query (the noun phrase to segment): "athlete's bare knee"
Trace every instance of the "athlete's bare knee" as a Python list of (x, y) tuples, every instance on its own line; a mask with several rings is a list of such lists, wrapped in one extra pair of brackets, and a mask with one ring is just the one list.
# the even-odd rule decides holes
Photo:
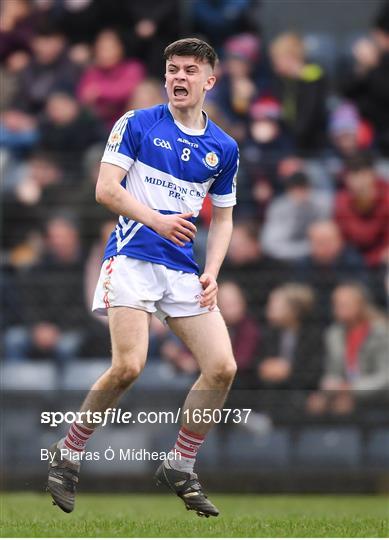
[(139, 361), (133, 361), (130, 363), (115, 365), (110, 368), (110, 376), (115, 386), (119, 388), (126, 388), (137, 379), (141, 372), (143, 367)]
[(232, 358), (228, 357), (219, 361), (212, 366), (203, 373), (204, 377), (209, 380), (212, 384), (216, 386), (221, 387), (229, 386), (232, 382), (235, 376), (237, 368), (235, 360)]

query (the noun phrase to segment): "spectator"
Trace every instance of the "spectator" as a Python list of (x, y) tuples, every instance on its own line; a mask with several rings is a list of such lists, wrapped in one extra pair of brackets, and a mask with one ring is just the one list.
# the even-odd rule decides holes
[(119, 15), (116, 11), (117, 7), (113, 3), (106, 0), (100, 0), (97, 2), (93, 0), (67, 0), (61, 3), (60, 11), (57, 15), (57, 22), (73, 46), (91, 44), (102, 26), (116, 22), (113, 18), (118, 15), (118, 21), (124, 15), (123, 10)]
[(148, 71), (152, 76), (160, 78), (164, 72), (164, 65), (156, 51), (162, 52), (167, 45), (179, 38), (180, 28), (179, 20), (181, 7), (178, 0), (165, 0), (161, 3), (154, 0), (142, 0), (141, 2), (127, 1), (124, 6), (125, 16), (129, 22), (124, 29), (126, 33), (127, 47), (129, 51), (143, 62), (148, 67)]
[[(199, 370), (198, 365), (192, 354), (177, 336), (170, 331), (164, 336), (162, 333), (162, 342), (160, 346), (160, 353), (162, 360), (168, 363), (174, 368), (176, 373), (197, 374)], [(153, 323), (156, 327), (157, 322)]]
[(13, 156), (16, 158), (23, 158), (37, 144), (39, 136), (36, 119), (31, 115), (16, 109), (9, 109), (0, 114), (0, 147), (6, 148), (11, 151)]
[(366, 153), (360, 153), (346, 160), (345, 189), (338, 193), (335, 203), (335, 218), (346, 241), (355, 247), (362, 255), (367, 265), (371, 267), (378, 266), (388, 261), (389, 249), (389, 185), (377, 178), (373, 166), (373, 161), (371, 155)]
[[(95, 198), (96, 184), (100, 167), (101, 158), (104, 148), (102, 145), (98, 144), (90, 148), (84, 153), (82, 162), (83, 180), (76, 193), (74, 199), (74, 206), (77, 210), (79, 218), (80, 232), (85, 249), (91, 248), (94, 243), (100, 241), (101, 237), (101, 229), (106, 223), (117, 217), (102, 205), (95, 204)], [(110, 232), (116, 227), (113, 225)]]
[(133, 110), (147, 108), (166, 102), (166, 95), (163, 89), (163, 85), (158, 79), (148, 78), (138, 84), (138, 85), (135, 89), (131, 98), (128, 102), (127, 109)]
[(247, 0), (238, 2), (235, 0), (195, 0), (192, 5), (192, 17), (193, 31), (206, 36), (215, 48), (220, 49), (224, 41), (233, 34), (239, 34), (245, 32), (257, 32), (259, 25), (258, 2)]
[(257, 316), (261, 322), (265, 319), (262, 311), (267, 301), (269, 291), (286, 281), (291, 271), (288, 265), (264, 254), (258, 236), (258, 225), (251, 221), (242, 221), (235, 224), (232, 234), (226, 260), (221, 269), (221, 279), (234, 281), (242, 290), (247, 301), (251, 314)]
[(42, 26), (35, 31), (34, 36), (31, 43), (33, 54), (31, 61), (20, 73), (19, 78), (19, 89), (14, 100), (14, 106), (30, 113), (36, 114), (42, 112), (45, 106), (47, 96), (54, 90), (59, 88), (67, 90), (73, 94), (79, 77), (79, 68), (72, 62), (68, 59), (66, 48), (66, 38), (56, 27)]
[(240, 141), (245, 137), (245, 129), (246, 119), (251, 103), (257, 92), (255, 81), (255, 73), (259, 58), (260, 42), (258, 37), (250, 34), (241, 34), (232, 37), (226, 42), (224, 47), (225, 53), (223, 63), (223, 72), (219, 82), (214, 93), (210, 95), (211, 99), (215, 101), (231, 123), (231, 134)]
[(33, 28), (32, 24), (31, 7), (31, 3), (27, 0), (2, 0), (0, 12), (0, 61), (3, 62), (7, 60), (9, 56), (20, 51), (29, 52)]
[(199, 371), (198, 365), (192, 354), (183, 343), (170, 329), (168, 325), (162, 323), (156, 316), (152, 316), (150, 322), (150, 336), (148, 352), (148, 362), (163, 362), (172, 368), (171, 372), (174, 374), (198, 375)]
[(330, 211), (330, 203), (323, 194), (316, 193), (310, 188), (307, 176), (301, 172), (297, 172), (287, 179), (285, 194), (275, 198), (270, 204), (267, 212), (262, 235), (263, 248), (265, 253), (277, 259), (293, 261), (306, 257), (309, 253), (309, 245), (307, 234), (309, 226), (316, 221), (329, 217)]
[(355, 154), (360, 150), (369, 147), (372, 142), (372, 134), (367, 125), (362, 120), (359, 115), (358, 111), (355, 106), (351, 103), (344, 102), (337, 106), (330, 116), (329, 123), (329, 131), (330, 139), (336, 154), (341, 158), (347, 158)]
[(163, 361), (172, 368), (175, 374), (197, 375), (199, 371), (197, 362), (188, 348), (183, 343), (170, 329), (168, 325), (162, 323), (157, 317), (153, 316), (150, 322), (150, 340), (148, 353), (151, 361)]
[(338, 227), (334, 221), (320, 221), (311, 225), (308, 232), (310, 254), (298, 264), (296, 269), (298, 280), (305, 284), (310, 285), (315, 291), (317, 298), (317, 314), (321, 323), (328, 324), (331, 316), (331, 297), (333, 289), (341, 282), (352, 279), (356, 279), (362, 282), (367, 282), (367, 273), (361, 256), (352, 247), (345, 245)]
[[(291, 283), (287, 283), (275, 289), (271, 293), (268, 301), (266, 314), (268, 323), (264, 334), (260, 357), (257, 369), (257, 374), (262, 392), (259, 398), (263, 408), (272, 410), (274, 414), (291, 409), (289, 413), (304, 400), (308, 391), (316, 388), (321, 374), (322, 364), (322, 342), (320, 329), (311, 319), (314, 307), (314, 293), (310, 287)], [(281, 397), (280, 390), (286, 390)]]
[(357, 41), (353, 48), (353, 63), (350, 69), (343, 71), (341, 86), (344, 95), (356, 103), (362, 116), (373, 123), (376, 133), (377, 143), (380, 150), (385, 156), (389, 156), (389, 79), (388, 75), (389, 67), (389, 4), (385, 3), (374, 24), (373, 34), (372, 38), (363, 38)]
[[(62, 171), (51, 157), (42, 153), (35, 153), (29, 159), (27, 163), (23, 163), (7, 172), (6, 183), (13, 186), (8, 192), (5, 199), (6, 203), (3, 208), (3, 220), (5, 228), (10, 231), (4, 239), (4, 247), (11, 250), (16, 249), (15, 258), (11, 253), (11, 258), (16, 263), (20, 256), (18, 248), (26, 243), (35, 244), (34, 235), (38, 233), (49, 212), (53, 212), (58, 204), (64, 204), (65, 200), (69, 197), (69, 193), (64, 191)], [(31, 248), (34, 253), (35, 248)], [(35, 259), (36, 253), (32, 258)]]
[(364, 151), (372, 146), (374, 137), (374, 132), (371, 125), (360, 117), (357, 107), (352, 102), (342, 101), (332, 111), (329, 118), (328, 133), (330, 146), (327, 150), (325, 163), (327, 172), (335, 181), (334, 188), (337, 189), (343, 184), (344, 168), (344, 160), (361, 151)]
[(298, 35), (291, 33), (284, 33), (273, 40), (270, 47), (271, 59), (276, 78), (274, 82), (274, 91), (281, 101), (283, 109), (283, 116), (293, 135), (298, 149), (304, 155), (319, 149), (325, 139), (326, 117), (325, 105), (326, 95), (326, 82), (322, 68), (315, 64), (306, 64), (303, 40)]
[(218, 305), (225, 321), (230, 335), (234, 355), (237, 365), (237, 374), (233, 386), (235, 389), (240, 388), (249, 388), (252, 386), (254, 370), (254, 364), (258, 351), (260, 340), (260, 333), (258, 324), (249, 314), (247, 310), (247, 303), (242, 290), (236, 283), (225, 281), (220, 284), (218, 292)]
[(249, 134), (241, 149), (241, 165), (247, 178), (247, 185), (242, 187), (242, 174), (240, 174), (239, 184), (240, 205), (254, 198), (262, 210), (261, 214), (274, 193), (280, 190), (278, 183), (278, 165), (281, 160), (291, 154), (295, 148), (282, 120), (280, 103), (271, 96), (266, 96), (258, 99), (250, 106), (250, 113)]
[(6, 359), (11, 360), (42, 358), (53, 358), (60, 364), (78, 355), (82, 341), (86, 315), (82, 292), (82, 260), (81, 244), (76, 224), (68, 217), (58, 215), (47, 223), (44, 251), (40, 262), (23, 277), (27, 326), (9, 328), (5, 341)]
[(326, 347), (325, 372), (320, 384), (320, 391), (312, 394), (307, 403), (308, 411), (314, 414), (321, 414), (327, 412), (338, 414), (349, 414), (353, 412), (357, 401), (361, 402), (379, 397), (389, 388), (388, 328), (386, 319), (375, 309), (370, 300), (367, 290), (359, 284), (349, 282), (336, 288), (333, 295), (333, 307), (335, 320), (326, 333)]
[(24, 70), (29, 61), (29, 56), (25, 52), (17, 51), (5, 62), (0, 64), (0, 78), (1, 82), (0, 103), (0, 111), (5, 111), (15, 109), (15, 96), (18, 91), (20, 72)]
[[(36, 249), (40, 244), (39, 238), (47, 220), (58, 211), (65, 209), (77, 210), (77, 206), (83, 199), (84, 189), (77, 190), (69, 187), (68, 183), (64, 181), (64, 172), (56, 160), (49, 154), (40, 151), (34, 153), (26, 163), (21, 163), (17, 166), (9, 167), (5, 181), (14, 188), (7, 191), (3, 213), (4, 226), (13, 232), (8, 234), (4, 241), (4, 247), (11, 250), (10, 256), (16, 265), (30, 264), (30, 254), (35, 261)], [(110, 215), (107, 211), (100, 210), (100, 214)], [(88, 212), (82, 211), (83, 216), (87, 216)]]
[(66, 92), (57, 91), (52, 93), (47, 99), (45, 112), (40, 124), (40, 146), (42, 150), (51, 154), (58, 162), (60, 167), (65, 171), (68, 180), (78, 184), (81, 170), (82, 155), (91, 145), (99, 141), (104, 141), (106, 135), (102, 125), (88, 110), (82, 108), (72, 95)]
[(98, 34), (94, 47), (94, 65), (88, 68), (82, 77), (78, 89), (78, 95), (82, 103), (90, 107), (97, 117), (104, 121), (106, 126), (109, 130), (116, 120), (125, 112), (126, 104), (131, 97), (136, 87), (143, 79), (145, 75), (145, 70), (141, 62), (135, 59), (125, 59), (125, 52), (123, 43), (118, 33), (113, 30), (105, 29)]
[[(219, 306), (230, 332), (234, 353), (238, 366), (238, 373), (235, 383), (235, 388), (247, 388), (252, 381), (253, 363), (259, 342), (259, 332), (258, 325), (247, 312), (246, 301), (240, 288), (234, 282), (226, 282), (221, 284), (219, 288), (218, 299)], [(192, 354), (172, 332), (164, 332), (155, 320), (153, 324), (153, 338), (152, 343), (154, 355), (156, 354), (155, 346), (158, 342), (159, 356), (175, 367), (176, 371), (191, 374), (198, 373), (198, 366)]]

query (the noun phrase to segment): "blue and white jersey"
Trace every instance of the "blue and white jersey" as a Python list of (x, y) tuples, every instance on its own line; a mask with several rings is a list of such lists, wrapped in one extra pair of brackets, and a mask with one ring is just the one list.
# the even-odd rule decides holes
[[(213, 206), (228, 207), (236, 205), (236, 177), (238, 165), (238, 148), (236, 142), (207, 117), (205, 129), (199, 130), (190, 129), (175, 121), (167, 104), (150, 108), (127, 112), (116, 122), (109, 137), (102, 161), (119, 166), (127, 172), (123, 179), (122, 184), (137, 200), (151, 208), (162, 213), (181, 213), (194, 212), (193, 222), (200, 212), (204, 199), (209, 191)], [(164, 265), (169, 268), (191, 273), (198, 273), (199, 269), (193, 257), (193, 242), (188, 242), (181, 248), (142, 223), (120, 216), (116, 227), (110, 237), (105, 252), (104, 259), (120, 254)]]

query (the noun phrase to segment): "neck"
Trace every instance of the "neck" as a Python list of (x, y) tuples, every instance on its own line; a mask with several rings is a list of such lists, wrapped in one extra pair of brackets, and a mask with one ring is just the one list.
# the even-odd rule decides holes
[(175, 107), (169, 102), (169, 108), (172, 114), (174, 119), (185, 126), (191, 129), (204, 129), (205, 125), (205, 121), (201, 105), (193, 108), (183, 109), (179, 109)]
[(352, 320), (347, 323), (346, 324), (347, 329), (350, 330), (355, 328), (363, 324), (367, 323), (367, 318), (363, 317), (364, 316), (359, 316)]
[(285, 330), (287, 330), (295, 332), (298, 330), (299, 326), (299, 321), (295, 320), (290, 320), (285, 326)]
[(355, 199), (356, 203), (362, 207), (368, 207), (374, 203), (376, 195), (375, 190), (367, 190), (365, 193), (359, 194), (355, 196)]

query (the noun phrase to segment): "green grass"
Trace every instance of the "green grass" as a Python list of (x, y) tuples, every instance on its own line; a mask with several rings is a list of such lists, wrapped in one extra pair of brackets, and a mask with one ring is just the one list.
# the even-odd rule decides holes
[(389, 533), (389, 498), (382, 496), (309, 496), (212, 495), (212, 500), (222, 512), (218, 518), (200, 518), (192, 512), (187, 512), (179, 499), (169, 494), (159, 496), (151, 495), (96, 495), (78, 494), (76, 510), (71, 514), (65, 514), (56, 507), (52, 506), (49, 495), (26, 493), (3, 493), (1, 497), (2, 537), (216, 537), (358, 537), (387, 537)]

